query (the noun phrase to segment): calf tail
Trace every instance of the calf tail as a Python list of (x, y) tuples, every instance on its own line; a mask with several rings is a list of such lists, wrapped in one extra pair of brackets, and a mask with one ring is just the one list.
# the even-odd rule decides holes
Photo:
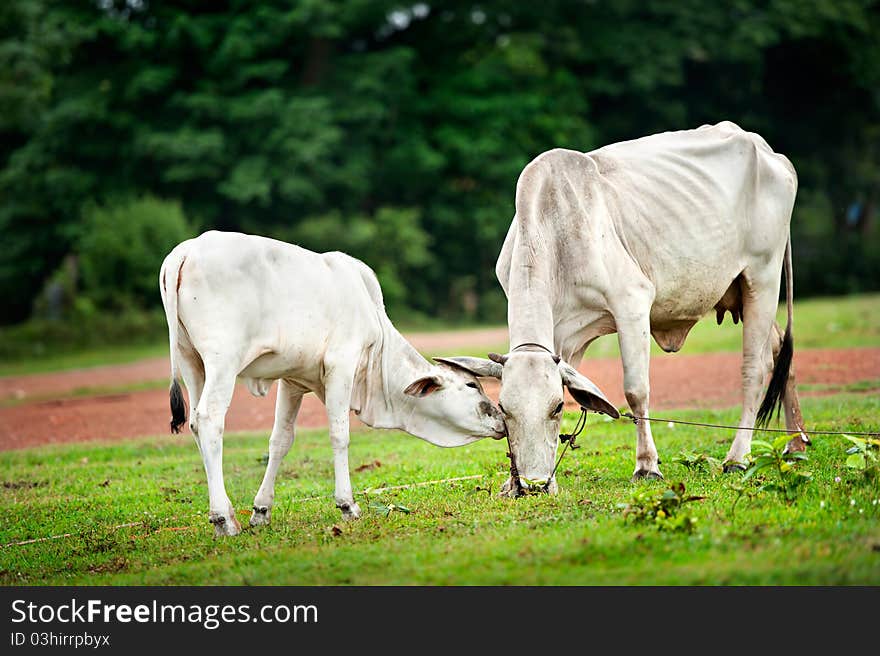
[(187, 255), (177, 254), (176, 250), (168, 256), (163, 264), (160, 274), (160, 290), (169, 330), (170, 362), (171, 366), (170, 405), (172, 416), (170, 426), (172, 433), (179, 433), (181, 428), (186, 421), (187, 411), (182, 392), (178, 380), (181, 374), (177, 363), (179, 322), (178, 313), (178, 293), (181, 281), (181, 271)]
[(789, 235), (785, 252), (784, 270), (786, 290), (787, 316), (787, 323), (781, 346), (766, 394), (757, 413), (756, 425), (760, 427), (765, 425), (779, 412), (788, 380), (793, 358), (793, 286), (792, 282), (793, 272), (791, 250), (791, 240)]

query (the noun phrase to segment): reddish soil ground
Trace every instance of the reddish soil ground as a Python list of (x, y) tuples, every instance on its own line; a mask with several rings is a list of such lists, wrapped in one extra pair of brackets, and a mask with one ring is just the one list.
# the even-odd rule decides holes
[[(110, 388), (163, 379), (169, 375), (168, 359), (160, 358), (129, 364), (46, 374), (0, 378), (0, 414), (0, 451), (52, 443), (130, 438), (142, 436), (168, 434), (170, 414), (167, 389), (88, 396), (70, 396), (74, 391), (86, 388)], [(672, 354), (653, 357), (651, 363), (651, 411), (693, 407), (729, 407), (740, 403), (740, 355), (736, 353), (701, 355)], [(880, 348), (854, 348), (830, 350), (802, 350), (795, 353), (795, 371), (799, 385), (837, 386), (880, 378)], [(268, 432), (273, 424), (275, 389), (264, 399), (253, 398), (243, 385), (238, 385), (226, 421), (227, 431), (256, 430)], [(455, 352), (457, 347), (472, 346), (495, 347), (507, 341), (506, 329), (491, 329), (466, 332), (409, 334), (407, 338), (420, 350)], [(579, 368), (598, 385), (616, 406), (625, 406), (620, 360), (614, 359), (586, 359)], [(305, 428), (326, 426), (326, 416), (322, 403), (312, 395), (306, 395), (296, 425)], [(490, 397), (497, 400), (498, 383), (486, 380), (485, 387)], [(801, 390), (803, 397), (829, 392)]]

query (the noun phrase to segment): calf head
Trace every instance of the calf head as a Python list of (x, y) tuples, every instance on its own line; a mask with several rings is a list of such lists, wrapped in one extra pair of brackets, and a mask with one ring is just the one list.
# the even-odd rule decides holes
[(558, 489), (553, 473), (555, 465), (563, 407), (563, 388), (567, 388), (572, 397), (584, 408), (619, 418), (619, 413), (595, 384), (557, 356), (543, 350), (515, 350), (505, 355), (489, 354), (490, 360), (474, 358), (454, 359), (479, 375), (497, 375), (502, 381), (499, 407), (506, 423), (512, 458), (519, 476), (519, 481), (508, 481), (501, 493), (514, 495), (521, 489), (547, 491), (554, 494)]
[[(507, 435), (502, 413), (486, 395), (476, 375), (453, 359), (435, 358), (439, 365), (432, 367), (431, 373), (414, 381), (403, 390), (406, 395), (415, 399), (412, 405), (412, 412), (405, 423), (407, 431), (433, 444), (446, 447), (459, 446), (487, 437), (501, 439)], [(489, 362), (500, 369), (499, 365)]]

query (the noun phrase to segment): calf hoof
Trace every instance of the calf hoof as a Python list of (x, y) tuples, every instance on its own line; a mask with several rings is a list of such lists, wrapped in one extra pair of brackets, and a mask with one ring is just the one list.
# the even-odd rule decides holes
[(230, 518), (217, 514), (209, 514), (209, 522), (214, 525), (214, 537), (230, 537), (238, 535), (241, 531), (241, 525), (233, 514)]
[(250, 526), (254, 527), (268, 525), (270, 522), (271, 512), (271, 508), (264, 506), (254, 506), (252, 514), (249, 521)]
[(747, 467), (743, 463), (735, 462), (728, 462), (723, 465), (723, 473), (742, 472), (746, 471)]
[(637, 469), (631, 479), (632, 482), (636, 482), (640, 480), (662, 480), (665, 478), (659, 470), (655, 470)]
[(359, 519), (361, 515), (361, 511), (357, 503), (354, 502), (350, 503), (337, 503), (337, 506), (342, 512), (343, 519), (349, 521)]

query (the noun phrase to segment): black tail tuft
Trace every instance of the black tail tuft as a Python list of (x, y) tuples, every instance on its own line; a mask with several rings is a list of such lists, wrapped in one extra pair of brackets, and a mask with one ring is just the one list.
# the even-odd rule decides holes
[(177, 380), (173, 380), (170, 390), (170, 404), (172, 415), (170, 426), (172, 433), (179, 433), (181, 428), (186, 421), (186, 408), (181, 389)]
[(756, 425), (760, 427), (765, 426), (779, 412), (787, 383), (793, 357), (793, 342), (790, 327), (787, 327), (767, 391), (757, 414)]

